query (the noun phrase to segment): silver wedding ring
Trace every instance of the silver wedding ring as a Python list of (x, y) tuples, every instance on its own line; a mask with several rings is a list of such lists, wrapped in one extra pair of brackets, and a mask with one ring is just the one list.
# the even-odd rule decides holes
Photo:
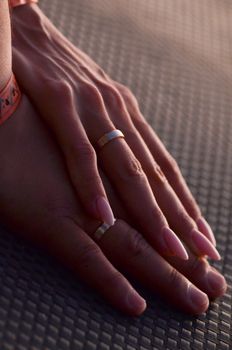
[[(96, 241), (100, 240), (105, 233), (106, 233), (108, 229), (114, 225), (115, 224), (111, 225), (107, 224), (108, 223), (104, 223), (100, 225), (95, 232), (94, 231), (93, 237)], [(114, 224), (116, 221), (117, 220), (114, 220)]]
[(117, 138), (124, 138), (124, 135), (120, 130), (116, 129), (104, 134), (97, 142), (98, 147), (101, 148), (111, 141)]

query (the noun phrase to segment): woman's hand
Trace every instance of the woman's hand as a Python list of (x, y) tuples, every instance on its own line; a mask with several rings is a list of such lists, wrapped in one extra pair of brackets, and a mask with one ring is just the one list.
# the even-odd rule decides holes
[(208, 306), (208, 297), (213, 298), (217, 297), (225, 292), (226, 286), (224, 278), (210, 266), (206, 260), (197, 258), (189, 251), (189, 261), (182, 262), (178, 259), (170, 258), (171, 265), (155, 251), (139, 232), (127, 224), (121, 218), (130, 219), (119, 199), (110, 185), (107, 178), (103, 177), (105, 187), (114, 211), (118, 218), (115, 225), (111, 227), (99, 241), (94, 242), (92, 236), (99, 224), (98, 221), (90, 219), (83, 210), (71, 184), (59, 149), (51, 134), (37, 114), (27, 98), (24, 95), (22, 101), (15, 113), (0, 127), (0, 212), (1, 222), (11, 229), (21, 233), (26, 238), (38, 243), (70, 267), (89, 285), (94, 288), (118, 309), (129, 315), (140, 315), (146, 306), (144, 302), (121, 272), (125, 270), (153, 291), (159, 293), (169, 302), (181, 309), (193, 314), (198, 314), (205, 311)]
[(146, 239), (161, 254), (165, 256), (175, 255), (183, 259), (188, 258), (185, 250), (177, 236), (198, 256), (207, 255), (214, 259), (220, 259), (219, 254), (214, 246), (215, 242), (212, 232), (201, 216), (200, 210), (185, 183), (175, 162), (140, 113), (136, 100), (127, 88), (111, 80), (91, 59), (71, 44), (51, 23), (43, 14), (35, 4), (13, 9), (13, 56), (14, 70), (19, 81), (54, 134), (64, 155), (71, 179), (79, 198), (89, 214), (100, 220), (112, 222), (113, 216), (107, 201), (103, 185), (96, 166), (96, 156), (94, 148), (98, 139), (110, 130), (119, 129), (125, 134), (125, 139), (118, 139), (110, 142), (98, 152), (98, 159), (105, 173), (112, 183), (131, 216), (135, 226), (140, 229)]

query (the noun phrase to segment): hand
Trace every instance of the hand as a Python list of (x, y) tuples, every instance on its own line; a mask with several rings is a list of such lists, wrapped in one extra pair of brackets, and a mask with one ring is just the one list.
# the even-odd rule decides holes
[[(177, 234), (196, 255), (207, 255), (215, 260), (220, 258), (216, 248), (209, 242), (215, 243), (212, 232), (201, 216), (200, 210), (185, 183), (175, 162), (146, 122), (139, 110), (135, 99), (128, 89), (113, 81), (87, 56), (75, 47), (66, 39), (60, 33), (43, 14), (35, 4), (14, 9), (13, 14), (13, 48), (14, 70), (19, 81), (54, 134), (62, 150), (73, 185), (83, 205), (94, 218), (112, 222), (113, 218), (96, 165), (96, 156), (93, 146), (102, 135), (116, 128), (121, 129), (125, 135), (125, 139), (114, 140), (101, 149), (98, 154), (99, 161), (104, 171), (113, 184), (131, 216), (135, 225), (142, 231), (145, 237), (158, 252), (165, 256), (176, 255), (183, 259), (187, 258), (186, 252)], [(99, 198), (103, 198), (99, 205)], [(169, 225), (175, 232), (169, 229)]]
[[(106, 233), (101, 240), (95, 243), (91, 237), (100, 223), (89, 218), (83, 210), (70, 182), (60, 152), (52, 136), (38, 116), (27, 98), (24, 95), (22, 101), (15, 113), (0, 127), (0, 212), (1, 222), (11, 229), (22, 233), (24, 237), (41, 245), (71, 268), (89, 285), (94, 288), (118, 309), (130, 315), (138, 315), (142, 313), (145, 307), (145, 303), (120, 271), (127, 271), (153, 291), (159, 293), (169, 302), (181, 309), (193, 314), (198, 314), (205, 311), (208, 306), (208, 297), (213, 298), (225, 293), (226, 285), (224, 278), (210, 266), (206, 260), (197, 258), (189, 251), (189, 261), (182, 262), (178, 259), (170, 258), (172, 265), (162, 258), (149, 244), (140, 233), (120, 219)], [(104, 184), (114, 210), (118, 218), (130, 218), (105, 176)]]

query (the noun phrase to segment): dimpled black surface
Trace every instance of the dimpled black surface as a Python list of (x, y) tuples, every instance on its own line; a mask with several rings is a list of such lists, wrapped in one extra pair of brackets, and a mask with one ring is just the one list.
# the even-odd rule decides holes
[(229, 288), (225, 296), (212, 303), (207, 313), (197, 317), (190, 317), (177, 312), (149, 292), (138, 286), (139, 291), (147, 298), (148, 308), (140, 318), (125, 317), (114, 310), (64, 268), (35, 248), (2, 229), (0, 237), (0, 350), (57, 350), (84, 349), (88, 350), (178, 349), (192, 349), (225, 350), (232, 349), (231, 336), (232, 229), (232, 117), (232, 60), (232, 6), (230, 0), (114, 0), (66, 0), (41, 0), (41, 7), (64, 34), (102, 66), (111, 76), (129, 86), (137, 97), (144, 114), (178, 162), (192, 191), (200, 204), (203, 212), (215, 231), (222, 260), (214, 264), (227, 278)]

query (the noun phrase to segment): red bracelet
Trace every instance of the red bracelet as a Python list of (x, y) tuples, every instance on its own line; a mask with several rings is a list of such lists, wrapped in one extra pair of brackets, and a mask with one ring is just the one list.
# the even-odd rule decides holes
[(21, 99), (21, 93), (19, 87), (15, 78), (13, 72), (7, 84), (0, 92), (0, 125), (8, 119), (15, 111), (18, 106)]
[(36, 3), (38, 3), (38, 0), (9, 0), (9, 3), (10, 7), (13, 7), (11, 8), (16, 7), (22, 5)]

